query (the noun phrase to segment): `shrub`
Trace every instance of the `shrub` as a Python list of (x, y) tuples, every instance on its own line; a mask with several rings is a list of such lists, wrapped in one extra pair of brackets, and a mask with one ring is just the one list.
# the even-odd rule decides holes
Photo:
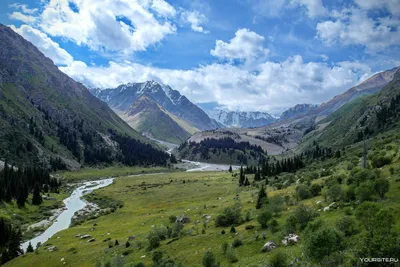
[(372, 157), (372, 166), (375, 168), (380, 168), (391, 163), (393, 159), (393, 156), (389, 155), (383, 155), (385, 156), (379, 155)]
[(278, 251), (271, 255), (269, 262), (269, 265), (267, 266), (274, 267), (284, 267), (289, 266), (288, 262), (288, 258), (286, 254), (287, 253), (285, 253), (281, 251)]
[(237, 247), (244, 245), (243, 244), (242, 240), (238, 239), (235, 239), (232, 244), (232, 247), (236, 248)]
[(316, 217), (320, 215), (314, 211), (310, 206), (302, 205), (298, 206), (293, 212), (287, 219), (286, 224), (286, 228), (287, 232), (292, 232), (298, 229), (302, 230), (306, 227), (309, 222), (311, 221)]
[(145, 264), (141, 262), (137, 263), (133, 266), (136, 267), (145, 267)]
[(236, 255), (234, 250), (231, 249), (227, 251), (226, 256), (228, 260), (230, 263), (234, 263), (238, 262), (238, 257)]
[(234, 206), (225, 208), (223, 214), (218, 215), (215, 221), (216, 226), (219, 227), (221, 226), (224, 227), (231, 225), (238, 225), (242, 222), (241, 215), (241, 209), (239, 205), (235, 204)]
[(219, 263), (217, 263), (216, 259), (213, 253), (209, 251), (207, 251), (204, 255), (202, 261), (203, 266), (206, 267), (219, 267)]
[(130, 247), (131, 245), (129, 241), (127, 241), (125, 245), (126, 248)]
[(234, 226), (233, 225), (230, 229), (230, 233), (236, 233), (236, 230)]
[(321, 187), (319, 184), (312, 184), (310, 187), (310, 191), (311, 193), (314, 197), (319, 195), (321, 191), (322, 188)]
[(174, 223), (176, 221), (177, 217), (173, 215), (170, 215), (169, 217), (169, 221), (170, 223)]
[(350, 236), (357, 233), (358, 231), (357, 227), (356, 220), (351, 217), (347, 216), (345, 216), (337, 221), (336, 223), (336, 227), (346, 236)]
[(306, 199), (311, 198), (312, 195), (308, 187), (308, 186), (301, 184), (296, 187), (296, 198), (300, 200), (302, 200)]
[(227, 250), (228, 250), (229, 246), (227, 242), (224, 242), (224, 244), (223, 242), (221, 246), (222, 254), (226, 254)]
[(159, 247), (160, 243), (160, 238), (159, 240), (158, 236), (151, 236), (149, 239), (149, 249), (154, 249)]
[(374, 184), (370, 181), (362, 183), (359, 187), (356, 188), (355, 192), (357, 200), (361, 201), (359, 202), (369, 201), (373, 200), (375, 195)]
[(262, 228), (267, 228), (268, 226), (268, 222), (272, 219), (273, 215), (271, 211), (268, 209), (264, 209), (259, 215), (257, 219), (259, 223)]
[(378, 178), (380, 179), (375, 180), (374, 188), (377, 193), (382, 200), (385, 196), (385, 195), (389, 190), (389, 183), (386, 179), (382, 178)]
[(327, 193), (327, 197), (331, 200), (334, 201), (338, 201), (342, 200), (344, 195), (342, 187), (340, 184), (336, 184), (334, 185), (328, 189)]

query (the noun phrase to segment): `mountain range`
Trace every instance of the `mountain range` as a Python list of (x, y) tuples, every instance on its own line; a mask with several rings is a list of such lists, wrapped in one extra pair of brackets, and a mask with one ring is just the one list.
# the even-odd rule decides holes
[(211, 118), (201, 109), (190, 101), (183, 95), (169, 86), (153, 81), (148, 81), (141, 83), (130, 83), (121, 85), (116, 88), (102, 89), (91, 89), (92, 94), (105, 102), (122, 118), (131, 126), (138, 131), (153, 138), (174, 143), (180, 143), (185, 140), (192, 134), (198, 131), (215, 129), (223, 126)]
[(225, 109), (217, 109), (219, 108), (207, 111), (210, 117), (214, 119), (218, 122), (226, 127), (231, 128), (244, 128), (259, 127), (267, 125), (272, 123), (278, 120), (271, 115), (265, 112), (253, 111), (255, 112), (236, 111), (232, 111)]
[[(262, 127), (252, 128), (242, 128), (220, 129), (196, 133), (188, 139), (188, 142), (200, 143), (206, 139), (225, 140), (230, 137), (237, 143), (247, 142), (251, 145), (260, 146), (268, 155), (276, 155), (289, 152), (293, 150), (299, 153), (314, 140), (328, 146), (346, 144), (350, 144), (356, 140), (360, 141), (360, 136), (367, 136), (377, 132), (376, 111), (382, 108), (381, 103), (392, 99), (399, 92), (400, 66), (377, 74), (328, 101), (318, 106), (306, 104), (300, 104), (284, 112), (278, 121)], [(244, 163), (232, 158), (232, 154), (216, 149), (213, 154), (217, 153), (219, 159), (230, 159), (221, 162), (232, 163)], [(196, 152), (187, 150), (187, 146), (181, 146), (183, 150), (178, 150), (177, 155), (183, 155), (187, 158), (201, 160)], [(368, 120), (372, 126), (366, 130), (365, 124)], [(201, 159), (211, 158), (215, 161), (215, 157), (210, 155)], [(215, 140), (214, 145), (219, 143)]]

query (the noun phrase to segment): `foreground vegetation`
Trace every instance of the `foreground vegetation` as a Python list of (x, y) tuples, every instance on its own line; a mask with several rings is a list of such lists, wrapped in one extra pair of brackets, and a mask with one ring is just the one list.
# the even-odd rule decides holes
[[(363, 265), (358, 258), (371, 257), (383, 257), (398, 258), (400, 254), (399, 236), (395, 233), (400, 232), (400, 184), (399, 137), (397, 132), (389, 132), (368, 143), (368, 153), (367, 168), (361, 168), (364, 145), (360, 143), (345, 149), (331, 158), (317, 160), (294, 173), (284, 173), (256, 182), (252, 174), (246, 175), (251, 186), (239, 186), (239, 174), (215, 172), (187, 173), (180, 172), (117, 178), (112, 186), (98, 190), (87, 197), (103, 208), (118, 203), (110, 214), (89, 220), (57, 234), (34, 253), (29, 253), (10, 262), (5, 266), (25, 266), (29, 265), (56, 266), (218, 266), (266, 266), (286, 266), (291, 262), (296, 265), (337, 266)], [(281, 241), (289, 234), (295, 234), (300, 237), (299, 241), (285, 247)], [(273, 241), (278, 247), (265, 252), (260, 252), (267, 241)], [(96, 240), (92, 242), (74, 236), (88, 234)], [(56, 246), (58, 250), (51, 252), (47, 250), (52, 246)]]

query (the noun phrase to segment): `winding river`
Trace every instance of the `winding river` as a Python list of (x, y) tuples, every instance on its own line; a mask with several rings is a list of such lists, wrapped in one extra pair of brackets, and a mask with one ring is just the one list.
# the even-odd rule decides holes
[[(63, 212), (59, 215), (55, 221), (49, 228), (39, 235), (32, 239), (27, 241), (21, 245), (22, 248), (25, 252), (30, 242), (34, 249), (39, 242), (43, 244), (45, 242), (53, 236), (58, 232), (65, 229), (69, 228), (72, 218), (76, 212), (86, 207), (87, 203), (81, 198), (83, 195), (88, 194), (94, 190), (105, 187), (113, 183), (114, 178), (108, 178), (100, 180), (85, 182), (80, 186), (74, 190), (70, 196), (64, 200), (65, 208)], [(188, 172), (197, 171), (225, 171), (229, 169), (229, 165), (225, 165), (213, 164), (183, 160), (183, 163), (188, 165), (184, 166)], [(155, 175), (154, 174), (144, 174), (132, 175), (132, 176)], [(234, 170), (238, 166), (232, 166)]]

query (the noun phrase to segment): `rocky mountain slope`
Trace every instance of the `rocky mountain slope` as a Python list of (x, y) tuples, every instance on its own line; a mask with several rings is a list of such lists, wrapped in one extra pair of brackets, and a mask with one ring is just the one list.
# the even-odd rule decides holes
[(358, 85), (351, 88), (345, 92), (341, 94), (336, 96), (332, 99), (327, 102), (323, 103), (315, 109), (312, 113), (317, 115), (317, 120), (320, 120), (337, 110), (344, 105), (361, 96), (373, 94), (377, 92), (385, 86), (392, 81), (394, 75), (400, 68), (400, 66), (392, 69), (378, 73), (369, 78)]
[(97, 89), (92, 89), (91, 92), (96, 96), (108, 104), (112, 109), (126, 112), (135, 100), (142, 96), (145, 96), (152, 100), (169, 112), (184, 120), (193, 126), (201, 130), (208, 130), (217, 128), (221, 126), (215, 121), (209, 118), (205, 112), (194, 104), (189, 101), (186, 97), (167, 85), (163, 85), (153, 81), (149, 81), (142, 83), (130, 83), (121, 85), (115, 88), (101, 90)]
[(59, 70), (50, 59), (45, 57), (36, 47), (6, 26), (0, 25), (0, 157), (16, 164), (40, 164), (54, 168), (78, 168), (83, 164), (91, 164), (110, 163), (117, 160), (123, 162), (130, 156), (130, 164), (136, 160), (136, 156), (127, 155), (131, 152), (119, 150), (121, 144), (142, 148), (149, 153), (154, 153), (153, 161), (146, 162), (146, 156), (142, 160), (148, 164), (165, 161), (163, 153), (145, 144), (146, 140), (115, 114), (106, 104), (95, 97), (81, 84), (75, 81)]
[(308, 104), (298, 104), (291, 108), (290, 108), (282, 113), (279, 119), (281, 120), (281, 121), (298, 117), (306, 114), (314, 110), (318, 107), (318, 105)]
[[(130, 83), (121, 85), (116, 88), (100, 90), (101, 89), (91, 89), (92, 94), (105, 102), (136, 130), (144, 134), (148, 134), (147, 129), (154, 129), (152, 132), (153, 137), (161, 140), (175, 143), (179, 143), (188, 137), (188, 133), (192, 134), (198, 131), (220, 128), (222, 125), (212, 119), (201, 109), (186, 98), (177, 91), (166, 85), (161, 84), (154, 81), (150, 81), (142, 83)], [(158, 109), (153, 111), (155, 114), (148, 116), (152, 108), (143, 106), (147, 103), (152, 106), (157, 105), (161, 108), (164, 115), (162, 116), (163, 120), (169, 120), (164, 125), (169, 127), (164, 130), (159, 129), (155, 131), (159, 126), (156, 120), (145, 121), (145, 119), (150, 117), (155, 118), (156, 114), (161, 114)], [(131, 111), (132, 104), (143, 96), (148, 100), (142, 102), (140, 106), (148, 111), (145, 113), (141, 112), (136, 113)], [(145, 117), (140, 117), (146, 113)], [(175, 122), (173, 125), (170, 120)], [(168, 119), (164, 116), (171, 117)]]
[(181, 143), (192, 135), (187, 131), (178, 123), (179, 119), (175, 117), (159, 105), (147, 97), (143, 95), (133, 102), (133, 104), (129, 107), (125, 113), (120, 113), (120, 117), (126, 121), (130, 126), (148, 137), (169, 142), (178, 144)]
[(259, 127), (267, 125), (272, 123), (276, 121), (274, 117), (269, 114), (265, 112), (260, 112), (256, 111), (254, 112), (232, 111), (224, 109), (215, 109), (208, 112), (209, 116), (214, 119), (218, 122), (229, 128), (244, 128)]

